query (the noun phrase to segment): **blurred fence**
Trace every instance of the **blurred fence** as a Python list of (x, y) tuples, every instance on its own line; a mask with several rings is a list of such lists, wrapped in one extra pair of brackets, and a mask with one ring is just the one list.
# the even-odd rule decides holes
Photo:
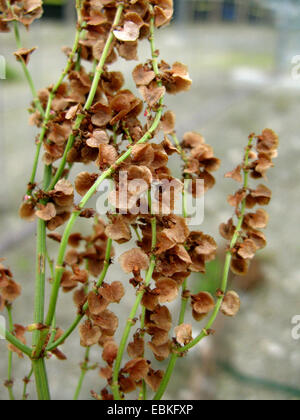
[(220, 22), (218, 21), (229, 22), (238, 22), (261, 23), (268, 23), (272, 21), (272, 12), (262, 4), (261, 4), (256, 0), (175, 0), (175, 21), (184, 23), (196, 21)]

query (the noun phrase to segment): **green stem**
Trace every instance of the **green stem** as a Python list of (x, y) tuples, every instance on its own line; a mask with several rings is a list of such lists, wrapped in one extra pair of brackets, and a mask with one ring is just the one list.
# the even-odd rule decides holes
[[(13, 391), (13, 385), (12, 370), (13, 356), (13, 352), (9, 350), (8, 357), (8, 372), (7, 387), (9, 395), (9, 400), (14, 401), (15, 399)], [(8, 315), (9, 323), (9, 332), (13, 332), (14, 327), (13, 323), (11, 306), (7, 305), (6, 307)]]
[(45, 360), (42, 358), (35, 360), (32, 361), (32, 366), (35, 378), (36, 384), (37, 395), (39, 400), (42, 401), (46, 401), (51, 400), (48, 382), (47, 374), (45, 366)]
[[(154, 400), (160, 400), (163, 396), (171, 378), (178, 358), (178, 354), (174, 353), (171, 356), (168, 366), (162, 381), (158, 390), (154, 397)], [(181, 306), (178, 324), (179, 325), (183, 324), (184, 322), (186, 310), (187, 309), (188, 299), (184, 297), (184, 293), (187, 289), (187, 278), (182, 285), (182, 293)], [(183, 187), (182, 194), (182, 213), (184, 218), (188, 218), (187, 197), (186, 186)], [(175, 133), (173, 133), (172, 136), (174, 142), (180, 152), (181, 158), (185, 165), (186, 166), (188, 162), (188, 159), (184, 151), (181, 146), (179, 141)]]
[[(34, 323), (39, 324), (43, 324), (44, 320), (44, 311), (45, 289), (45, 267), (46, 263), (45, 259), (46, 253), (46, 225), (44, 220), (38, 219), (37, 226), (37, 247), (36, 270), (35, 299), (34, 310)], [(40, 338), (40, 331), (34, 331), (33, 336), (33, 345), (36, 349)]]
[[(145, 332), (143, 331), (145, 327), (146, 309), (143, 305), (142, 307), (140, 327), (142, 332), (141, 333), (141, 338), (144, 338), (145, 334)], [(139, 400), (145, 401), (146, 399), (147, 401), (147, 385), (144, 379), (142, 381), (142, 387), (139, 396)], [(146, 356), (145, 355), (143, 352), (142, 357)]]
[[(246, 207), (246, 200), (244, 199), (242, 203), (240, 215), (237, 226), (230, 245), (230, 249), (226, 254), (225, 262), (222, 279), (221, 288), (222, 294), (219, 296), (213, 312), (207, 324), (200, 334), (186, 346), (176, 349), (171, 357), (168, 367), (158, 390), (154, 397), (154, 400), (160, 400), (164, 394), (170, 380), (178, 357), (183, 353), (189, 350), (198, 344), (202, 340), (209, 335), (209, 331), (213, 325), (219, 313), (227, 287), (228, 282), (228, 278), (232, 256), (231, 251), (235, 246), (240, 234), (240, 232), (244, 218)], [(245, 154), (244, 165), (244, 189), (248, 188), (249, 171), (247, 167), (249, 162), (249, 154), (253, 138), (250, 138)], [(181, 317), (185, 311), (184, 306), (186, 303), (182, 302)], [(182, 324), (183, 322), (183, 318), (179, 318)]]
[[(61, 337), (57, 341), (52, 344), (50, 343), (48, 347), (47, 346), (47, 351), (51, 351), (53, 350), (63, 343), (73, 332), (77, 327), (83, 318), (88, 308), (88, 302), (86, 302), (82, 310), (82, 314), (78, 315), (74, 321), (71, 325)], [(106, 248), (106, 252), (104, 266), (96, 285), (96, 289), (98, 289), (102, 284), (105, 279), (106, 276), (109, 268), (111, 264), (111, 258), (112, 240), (108, 239)]]
[[(84, 111), (88, 111), (91, 107), (93, 103), (99, 83), (101, 77), (103, 73), (105, 64), (112, 44), (114, 39), (113, 30), (120, 22), (124, 6), (123, 4), (120, 4), (117, 9), (116, 15), (109, 35), (105, 46), (95, 72), (92, 85), (90, 90), (89, 95), (84, 106)], [(75, 137), (75, 132), (79, 129), (82, 122), (85, 116), (84, 114), (79, 114), (77, 117), (73, 127), (72, 132), (68, 140), (60, 165), (50, 186), (49, 190), (53, 189), (60, 178), (65, 168), (66, 163), (68, 154), (72, 147), (74, 143)]]
[[(31, 74), (28, 69), (27, 66), (23, 60), (19, 60), (20, 63), (29, 86), (33, 97), (33, 101), (36, 107), (41, 114), (43, 117), (44, 115), (44, 110), (38, 97), (38, 96)], [(13, 21), (14, 32), (16, 44), (18, 49), (22, 49), (22, 44), (19, 29), (18, 23), (17, 21)], [(8, 7), (12, 10), (9, 0), (7, 3)]]
[(0, 335), (4, 337), (7, 341), (18, 349), (30, 358), (32, 353), (32, 349), (25, 345), (19, 340), (9, 331), (5, 329), (2, 328), (0, 323)]
[[(166, 390), (172, 376), (179, 355), (175, 353), (174, 352), (171, 356), (168, 366), (161, 383), (160, 386), (153, 399), (156, 400), (161, 400)], [(179, 325), (183, 324), (184, 322), (188, 299), (184, 297), (184, 292), (186, 291), (187, 287), (187, 279), (183, 282), (182, 289), (182, 294), (181, 307), (178, 324)]]
[[(34, 314), (34, 323), (43, 325), (44, 321), (45, 288), (46, 272), (46, 258), (47, 254), (46, 243), (46, 223), (43, 219), (38, 219), (37, 224), (37, 236), (36, 259), (36, 276), (35, 291)], [(33, 334), (33, 342), (34, 356), (39, 357), (42, 350), (41, 336), (41, 332), (37, 330)], [(44, 182), (43, 186), (45, 190), (47, 187), (51, 178), (51, 166), (45, 165), (44, 174)]]
[(101, 57), (96, 69), (91, 89), (88, 98), (84, 107), (84, 110), (89, 110), (92, 105), (99, 83), (99, 82), (104, 70), (104, 66), (110, 51), (110, 49), (115, 37), (113, 32), (120, 22), (124, 8), (124, 4), (119, 4), (112, 27)]
[(22, 395), (22, 399), (23, 401), (27, 400), (28, 396), (27, 395), (27, 388), (31, 378), (33, 374), (33, 370), (32, 367), (29, 373), (24, 379), (23, 381), (24, 381), (23, 391)]
[[(126, 324), (119, 348), (113, 372), (112, 385), (111, 386), (115, 400), (121, 400), (121, 397), (119, 389), (119, 374), (122, 362), (123, 357), (126, 347), (131, 330), (134, 324), (134, 318), (135, 318), (145, 292), (145, 288), (143, 287), (137, 294), (136, 300), (132, 309), (130, 313), (129, 318)], [(152, 277), (155, 267), (156, 262), (156, 258), (154, 254), (152, 254), (144, 285), (146, 287), (148, 287), (152, 279)], [(157, 234), (156, 230), (157, 224), (156, 219), (157, 218), (153, 217), (151, 222), (152, 228), (152, 249), (156, 248), (157, 238)]]
[(86, 349), (84, 361), (81, 366), (81, 374), (79, 380), (74, 396), (73, 400), (77, 401), (79, 397), (80, 393), (82, 389), (83, 383), (88, 370), (89, 357), (90, 353), (90, 347)]
[(163, 396), (168, 385), (174, 370), (177, 360), (178, 356), (174, 354), (172, 354), (168, 366), (161, 383), (159, 388), (154, 397), (153, 400), (161, 400), (162, 396)]
[(56, 334), (56, 324), (57, 326), (56, 320), (56, 316), (54, 315), (51, 327), (52, 330), (48, 346), (50, 346), (54, 341)]
[[(44, 325), (45, 286), (46, 274), (46, 257), (47, 253), (46, 244), (46, 223), (43, 219), (38, 219), (37, 226), (37, 236), (36, 259), (36, 278), (35, 289), (34, 312), (34, 323)], [(37, 393), (40, 400), (49, 399), (49, 386), (47, 380), (47, 376), (44, 358), (42, 354), (43, 347), (42, 332), (38, 330), (33, 332), (33, 338), (32, 342), (33, 348), (33, 357), (40, 360), (34, 361), (32, 365), (35, 375)], [(45, 164), (44, 177), (44, 189), (48, 186), (51, 176), (51, 167), (46, 165)]]
[[(227, 251), (225, 261), (221, 286), (221, 293), (219, 297), (212, 315), (209, 320), (202, 333), (187, 345), (181, 348), (176, 349), (180, 353), (185, 352), (192, 348), (208, 335), (208, 330), (210, 330), (214, 323), (218, 315), (227, 289), (228, 279), (232, 257), (232, 251), (236, 244), (239, 238), (245, 214), (246, 208), (246, 199), (243, 199), (241, 206), (240, 215), (238, 218), (238, 223), (236, 228), (232, 239), (230, 245), (230, 249)], [(243, 187), (245, 190), (248, 188), (249, 172), (248, 166), (249, 162), (249, 155), (253, 139), (254, 138), (250, 138), (248, 145), (246, 149), (245, 157), (244, 162), (244, 183)]]
[[(86, 25), (85, 23), (82, 23), (82, 19), (80, 14), (78, 10), (78, 29), (77, 29), (74, 42), (73, 47), (68, 59), (67, 64), (60, 77), (56, 84), (54, 86), (49, 94), (46, 110), (44, 116), (42, 127), (37, 146), (33, 165), (32, 172), (30, 179), (30, 184), (34, 184), (42, 145), (47, 131), (47, 125), (50, 119), (52, 102), (57, 92), (63, 81), (69, 72), (73, 63), (73, 60), (78, 48), (80, 37), (82, 31)], [(30, 188), (27, 192), (27, 195), (31, 193)]]

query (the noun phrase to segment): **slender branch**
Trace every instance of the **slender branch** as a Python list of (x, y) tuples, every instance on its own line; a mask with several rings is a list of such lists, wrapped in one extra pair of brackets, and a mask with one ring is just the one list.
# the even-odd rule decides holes
[[(154, 397), (154, 400), (160, 400), (163, 396), (168, 385), (174, 370), (179, 354), (173, 353), (170, 358), (169, 363), (161, 383), (159, 388)], [(184, 324), (185, 315), (187, 307), (188, 302), (188, 298), (185, 297), (185, 293), (187, 289), (187, 280), (186, 278), (182, 286), (182, 291), (181, 306), (179, 318), (178, 325)], [(172, 136), (174, 142), (177, 147), (180, 154), (182, 160), (186, 166), (188, 162), (188, 159), (184, 151), (181, 146), (179, 141), (175, 133), (173, 133)], [(184, 185), (182, 192), (182, 213), (184, 218), (188, 218), (186, 185)]]
[(49, 340), (49, 344), (48, 344), (49, 346), (54, 342), (57, 330), (56, 327), (57, 323), (56, 322), (56, 316), (54, 316), (53, 319), (51, 327), (52, 330), (51, 335)]
[(84, 361), (81, 366), (81, 374), (79, 380), (74, 396), (73, 400), (78, 400), (83, 384), (84, 380), (88, 370), (89, 357), (91, 348), (89, 346), (86, 350), (85, 354)]
[[(38, 97), (37, 93), (31, 74), (28, 69), (27, 66), (23, 60), (19, 60), (20, 63), (29, 86), (33, 97), (33, 101), (37, 109), (38, 109), (42, 116), (44, 115), (44, 110)], [(13, 23), (14, 32), (16, 44), (18, 49), (22, 49), (22, 45), (19, 27), (17, 20), (14, 20)], [(13, 9), (9, 0), (6, 0), (7, 7), (8, 7), (13, 15), (14, 15), (14, 13)]]
[[(44, 321), (45, 288), (46, 270), (46, 257), (47, 253), (46, 244), (46, 224), (44, 220), (38, 218), (37, 225), (37, 236), (36, 259), (36, 279), (35, 290), (34, 313), (34, 323), (43, 325)], [(41, 332), (37, 330), (33, 334), (33, 349), (35, 357), (39, 357), (42, 349), (41, 336)], [(48, 185), (51, 178), (51, 167), (46, 165), (45, 164), (44, 177), (44, 183), (43, 187), (47, 188)]]
[[(169, 382), (175, 366), (178, 357), (195, 346), (203, 339), (209, 335), (208, 331), (211, 329), (219, 313), (226, 292), (230, 267), (232, 256), (232, 250), (235, 246), (240, 234), (240, 232), (244, 218), (246, 207), (246, 199), (244, 199), (241, 206), (241, 211), (236, 229), (230, 244), (230, 248), (226, 254), (226, 256), (223, 274), (221, 288), (222, 293), (220, 295), (214, 309), (213, 313), (205, 327), (199, 335), (186, 346), (176, 349), (171, 357), (171, 359), (166, 372), (158, 390), (154, 397), (154, 400), (160, 400), (164, 394)], [(249, 155), (253, 139), (251, 138), (246, 149), (244, 164), (244, 189), (248, 188), (249, 169), (248, 171)], [(184, 313), (184, 304), (182, 301), (182, 307), (181, 314)], [(181, 318), (181, 323), (183, 322), (183, 318)]]
[[(47, 252), (46, 245), (46, 222), (38, 218), (37, 227), (36, 265), (35, 299), (34, 302), (34, 323), (44, 325), (45, 286), (46, 274), (46, 256)], [(32, 345), (33, 349), (32, 353), (34, 358), (39, 359), (32, 362), (32, 366), (36, 381), (36, 387), (39, 400), (49, 400), (50, 398), (49, 388), (45, 363), (43, 357), (41, 359), (42, 348), (43, 350), (42, 332), (36, 329), (33, 333)], [(51, 166), (45, 165), (44, 174), (44, 181), (43, 188), (47, 187), (51, 178)]]
[[(146, 309), (145, 306), (142, 306), (142, 311), (141, 316), (140, 327), (142, 332), (141, 333), (141, 338), (144, 338), (145, 334), (144, 330), (145, 328)], [(142, 381), (142, 387), (139, 396), (139, 400), (145, 401), (147, 398), (147, 385), (144, 379)], [(142, 357), (146, 356), (145, 355), (145, 353), (143, 351)]]
[[(34, 310), (34, 323), (39, 324), (43, 324), (44, 320), (44, 311), (45, 289), (45, 267), (46, 263), (45, 259), (46, 253), (46, 225), (44, 220), (38, 219), (37, 224), (37, 247), (36, 270), (35, 299)], [(35, 349), (38, 344), (40, 336), (40, 331), (34, 331), (33, 336), (33, 346)]]
[[(187, 345), (176, 350), (180, 353), (185, 352), (192, 348), (196, 345), (204, 338), (208, 335), (208, 330), (210, 330), (214, 323), (221, 308), (222, 303), (227, 289), (228, 279), (232, 257), (232, 251), (236, 244), (239, 238), (245, 214), (246, 208), (246, 199), (243, 199), (241, 206), (240, 215), (238, 218), (238, 223), (235, 232), (231, 241), (229, 250), (227, 251), (226, 256), (222, 280), (221, 288), (221, 292), (212, 315), (209, 320), (202, 333)], [(244, 162), (244, 184), (243, 186), (245, 190), (248, 188), (249, 172), (248, 166), (249, 162), (249, 155), (251, 148), (253, 138), (250, 138), (248, 145), (246, 149), (245, 157)]]
[[(130, 313), (129, 318), (126, 324), (119, 348), (113, 371), (112, 385), (111, 386), (115, 400), (120, 400), (121, 398), (119, 387), (119, 373), (122, 362), (123, 357), (131, 330), (134, 325), (134, 318), (136, 317), (137, 311), (140, 305), (145, 292), (145, 288), (148, 287), (152, 279), (152, 276), (155, 268), (156, 260), (154, 253), (152, 253), (149, 267), (146, 276), (144, 287), (141, 288), (137, 294), (136, 300), (132, 309)], [(151, 222), (152, 230), (152, 252), (155, 249), (157, 241), (157, 232), (156, 230), (157, 226), (156, 217), (153, 217)]]
[(24, 384), (23, 388), (22, 399), (23, 401), (27, 400), (28, 396), (27, 393), (27, 389), (28, 385), (30, 382), (30, 380), (33, 374), (33, 370), (32, 367), (29, 373), (23, 380)]
[(32, 353), (32, 349), (25, 345), (19, 340), (9, 331), (3, 328), (2, 327), (0, 322), (0, 335), (5, 338), (8, 342), (14, 346), (30, 358)]
[[(109, 35), (107, 40), (99, 62), (96, 68), (92, 85), (90, 90), (89, 95), (84, 106), (84, 111), (88, 111), (91, 107), (93, 103), (99, 83), (101, 77), (103, 73), (105, 64), (110, 51), (111, 46), (114, 40), (114, 35), (113, 31), (120, 22), (124, 7), (124, 5), (120, 4), (117, 9), (116, 15)], [(60, 165), (50, 186), (49, 190), (53, 189), (61, 177), (66, 165), (67, 159), (68, 154), (74, 144), (75, 136), (76, 131), (79, 129), (82, 122), (85, 116), (84, 114), (79, 114), (77, 117), (73, 127), (72, 132), (68, 140)]]
[(62, 337), (52, 344), (51, 344), (47, 347), (46, 351), (51, 351), (55, 349), (59, 346), (64, 343), (67, 338), (72, 334), (79, 324), (83, 318), (84, 316), (84, 314), (80, 314), (79, 316), (78, 314), (74, 321), (68, 329), (62, 336), (60, 336)]
[[(63, 343), (73, 332), (77, 327), (83, 318), (88, 308), (88, 302), (86, 302), (82, 309), (82, 313), (78, 315), (77, 316), (74, 321), (71, 325), (66, 331), (56, 342), (52, 343), (50, 342), (46, 350), (48, 351), (52, 351), (53, 350)], [(96, 289), (99, 289), (104, 281), (111, 263), (111, 256), (112, 240), (108, 239), (107, 243), (105, 259), (104, 266), (96, 285)]]
[[(51, 108), (53, 100), (57, 92), (63, 81), (69, 72), (73, 64), (73, 60), (76, 53), (77, 52), (81, 34), (86, 25), (86, 23), (82, 21), (82, 17), (80, 12), (80, 8), (77, 0), (76, 4), (77, 14), (78, 18), (77, 27), (75, 38), (72, 50), (69, 55), (68, 60), (66, 66), (57, 82), (54, 86), (49, 94), (46, 110), (43, 115), (44, 115), (42, 126), (42, 128), (37, 145), (36, 150), (32, 171), (30, 179), (30, 185), (34, 185), (41, 149), (47, 130), (47, 125), (49, 122), (51, 114)], [(27, 195), (31, 193), (30, 187), (27, 192)]]
[[(142, 332), (140, 337), (144, 338), (145, 334), (144, 330), (145, 326), (146, 312), (146, 307), (142, 305), (141, 308), (140, 327)], [(142, 383), (142, 387), (141, 391), (139, 395), (139, 400), (146, 400), (147, 396), (147, 385), (144, 379), (143, 379)], [(153, 234), (154, 229), (154, 225), (152, 225), (152, 237), (151, 252), (154, 254), (156, 246), (157, 239), (156, 226), (155, 229), (155, 234)], [(152, 202), (151, 189), (149, 189), (148, 192), (148, 197), (149, 209), (150, 213), (152, 213), (151, 208), (152, 210)], [(144, 358), (144, 352), (143, 354), (142, 358), (143, 356)]]
[[(13, 391), (13, 385), (12, 370), (13, 356), (13, 352), (9, 350), (8, 355), (8, 372), (7, 387), (9, 395), (10, 400), (15, 400), (14, 394)], [(14, 328), (13, 323), (11, 306), (7, 305), (6, 307), (8, 315), (9, 323), (9, 331), (12, 332)]]

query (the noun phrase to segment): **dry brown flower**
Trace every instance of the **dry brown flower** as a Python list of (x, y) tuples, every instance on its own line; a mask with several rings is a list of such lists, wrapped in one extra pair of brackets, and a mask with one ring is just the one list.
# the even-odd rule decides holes
[(247, 228), (254, 229), (262, 229), (266, 227), (268, 223), (269, 217), (266, 211), (262, 209), (258, 209), (255, 213), (250, 213), (246, 214), (244, 219), (243, 226), (246, 230)]
[[(21, 343), (26, 344), (26, 337), (25, 339), (26, 328), (21, 325), (17, 324), (15, 324), (14, 327), (13, 334)], [(18, 357), (22, 359), (24, 357), (23, 354), (18, 348), (11, 344), (8, 344), (8, 349), (18, 355)]]
[(140, 249), (139, 248), (135, 248), (122, 254), (119, 260), (121, 267), (125, 273), (130, 273), (135, 271), (146, 270), (148, 269), (149, 265), (149, 259), (147, 255)]
[(81, 346), (86, 347), (90, 347), (98, 343), (99, 340), (101, 336), (101, 330), (97, 325), (93, 325), (91, 321), (90, 320), (86, 320), (83, 324), (80, 325), (79, 330)]
[(162, 278), (156, 282), (156, 286), (159, 293), (158, 300), (160, 304), (164, 304), (165, 303), (174, 301), (177, 298), (178, 294), (178, 287), (177, 283), (173, 280), (168, 278)]
[(93, 291), (91, 291), (88, 295), (89, 312), (93, 315), (99, 315), (108, 307), (109, 303), (109, 301), (105, 299), (102, 295), (97, 294)]
[(24, 202), (23, 202), (19, 210), (19, 215), (21, 218), (30, 222), (34, 220), (35, 218), (35, 206), (33, 202), (29, 200)]
[(245, 259), (252, 259), (255, 255), (257, 248), (254, 242), (250, 239), (246, 239), (245, 241), (238, 245), (238, 249), (237, 254), (241, 257)]
[(156, 371), (151, 368), (150, 368), (148, 373), (145, 379), (145, 382), (149, 385), (151, 389), (155, 392), (157, 391), (160, 385), (164, 375), (164, 372), (160, 370)]
[(139, 335), (141, 334), (136, 333), (133, 338), (133, 342), (130, 342), (128, 345), (127, 350), (129, 357), (133, 359), (141, 357), (143, 357), (144, 353), (145, 345), (144, 339)]
[(159, 346), (152, 343), (154, 342), (149, 342), (148, 345), (152, 351), (157, 361), (163, 361), (165, 360), (169, 357), (171, 349), (171, 343), (169, 340), (168, 342)]
[(155, 75), (154, 71), (150, 67), (140, 64), (134, 69), (133, 74), (133, 79), (137, 86), (147, 86), (154, 80), (155, 76)]
[(49, 203), (45, 205), (39, 204), (38, 206), (39, 208), (40, 209), (35, 212), (36, 216), (45, 221), (49, 221), (55, 217), (56, 215), (56, 209), (54, 204), (53, 203)]
[(221, 308), (222, 313), (227, 316), (232, 317), (236, 316), (240, 308), (240, 299), (237, 293), (233, 291), (228, 291), (230, 292), (227, 292), (223, 300)]
[(132, 236), (129, 224), (125, 218), (121, 215), (112, 218), (111, 223), (106, 227), (105, 232), (108, 237), (117, 242), (120, 244), (124, 243), (130, 240)]
[(77, 175), (75, 182), (75, 188), (79, 195), (84, 196), (94, 184), (95, 182), (98, 178), (98, 174), (91, 174), (87, 172), (81, 172), (81, 173)]
[(1, 293), (3, 299), (10, 303), (14, 302), (21, 294), (21, 285), (15, 282), (14, 280), (10, 279), (9, 279), (6, 285), (2, 287), (2, 285), (0, 285), (0, 289)]
[(181, 63), (177, 62), (171, 67), (165, 63), (161, 63), (160, 68), (162, 75), (162, 80), (163, 84), (166, 88), (167, 92), (170, 94), (176, 94), (180, 92), (187, 91), (189, 90), (192, 84), (192, 81), (189, 76), (188, 67)]
[(125, 42), (131, 42), (136, 41), (139, 37), (139, 26), (133, 22), (131, 21), (125, 21), (123, 28), (118, 29), (114, 30), (114, 34), (116, 38), (120, 41)]
[(139, 89), (144, 100), (147, 103), (150, 108), (154, 107), (165, 94), (166, 91), (165, 87), (159, 87), (156, 83), (152, 84), (148, 87), (144, 86), (141, 86), (140, 89)]
[(242, 166), (240, 165), (238, 165), (234, 170), (225, 174), (225, 178), (231, 178), (236, 181), (240, 183), (241, 183), (243, 179), (241, 174)]
[(242, 276), (247, 274), (249, 265), (249, 261), (237, 256), (238, 255), (234, 255), (231, 262), (231, 269), (234, 274)]
[(31, 54), (37, 49), (35, 47), (30, 49), (22, 48), (16, 51), (14, 54), (17, 60), (23, 61), (25, 65), (28, 65), (30, 58)]
[(118, 323), (119, 323), (117, 316), (112, 312), (106, 309), (100, 314), (96, 316), (93, 316), (93, 320), (95, 324), (101, 328), (102, 332), (109, 336), (113, 336), (118, 327)]
[(182, 324), (175, 328), (175, 332), (176, 340), (179, 344), (184, 345), (185, 345), (192, 341), (192, 325), (188, 324)]
[(104, 283), (100, 289), (98, 291), (99, 295), (104, 296), (102, 297), (110, 303), (120, 303), (121, 299), (124, 297), (125, 293), (125, 289), (122, 283), (118, 281), (114, 281), (114, 282), (109, 285), (109, 284)]
[(161, 27), (168, 24), (170, 22), (173, 15), (173, 0), (156, 0), (152, 2), (157, 5), (154, 7), (155, 19), (155, 23), (156, 27)]
[(175, 129), (176, 117), (175, 113), (171, 111), (166, 111), (162, 118), (161, 123), (162, 130), (163, 130), (165, 134), (171, 134), (173, 133)]
[(247, 195), (246, 200), (247, 209), (248, 208), (252, 208), (256, 205), (261, 205), (259, 206), (267, 205), (269, 204), (272, 196), (272, 193), (270, 189), (263, 185), (259, 185), (256, 189), (257, 190), (251, 190), (251, 192)]
[(104, 345), (102, 356), (102, 359), (110, 366), (112, 366), (115, 359), (116, 359), (118, 351), (118, 346), (112, 339), (111, 341), (107, 341)]
[(145, 359), (141, 357), (140, 357), (129, 361), (125, 366), (123, 369), (123, 372), (128, 373), (130, 378), (134, 381), (137, 382), (145, 378), (149, 371), (149, 365)]
[(162, 306), (158, 305), (150, 316), (150, 319), (153, 323), (156, 326), (160, 329), (166, 331), (170, 331), (170, 330), (172, 326), (172, 318), (169, 310), (166, 306)]
[(210, 311), (214, 309), (215, 305), (215, 302), (211, 294), (207, 292), (201, 292), (199, 293), (191, 296), (192, 302), (191, 302), (193, 310), (193, 316), (197, 322), (198, 321), (199, 321), (206, 317)]
[(234, 234), (235, 230), (235, 226), (234, 226), (232, 218), (230, 219), (229, 219), (227, 223), (222, 223), (219, 228), (220, 235), (225, 239), (227, 240), (231, 240)]

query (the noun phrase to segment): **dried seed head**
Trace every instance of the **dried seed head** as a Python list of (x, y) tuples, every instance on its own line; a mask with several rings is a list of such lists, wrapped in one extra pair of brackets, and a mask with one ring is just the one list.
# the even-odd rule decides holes
[(128, 362), (125, 366), (123, 370), (123, 372), (128, 373), (130, 378), (134, 381), (137, 382), (145, 378), (149, 371), (149, 365), (145, 359), (140, 357), (141, 358), (136, 358)]
[(149, 266), (149, 259), (147, 255), (139, 248), (135, 248), (122, 254), (119, 260), (121, 267), (125, 273), (137, 272), (138, 271), (143, 270), (147, 270)]
[(178, 287), (177, 283), (173, 280), (168, 278), (163, 278), (156, 282), (156, 286), (158, 290), (159, 294), (158, 299), (159, 303), (162, 304), (173, 301), (177, 298), (178, 294)]
[(196, 320), (199, 321), (201, 320), (208, 315), (208, 313), (214, 309), (215, 305), (214, 299), (213, 298), (211, 294), (207, 292), (201, 292), (199, 293), (191, 296), (192, 301), (193, 315)]
[(41, 219), (45, 221), (49, 221), (55, 217), (56, 215), (56, 209), (54, 204), (53, 203), (49, 203), (46, 205), (39, 204), (38, 207), (40, 208), (35, 213), (36, 216)]
[(117, 356), (118, 350), (118, 346), (112, 339), (111, 341), (107, 341), (104, 345), (102, 356), (102, 359), (110, 366), (112, 366)]
[(191, 342), (192, 340), (192, 325), (188, 324), (181, 324), (181, 325), (175, 328), (175, 332), (176, 340), (179, 344), (184, 345), (185, 345)]
[(87, 320), (82, 324), (80, 325), (79, 330), (80, 339), (81, 343), (81, 346), (86, 347), (90, 347), (98, 343), (99, 340), (101, 336), (101, 331), (99, 327), (95, 325), (93, 325), (91, 321)]
[(227, 316), (232, 317), (236, 316), (240, 308), (240, 299), (237, 293), (233, 291), (228, 291), (230, 292), (227, 292), (223, 300), (221, 308), (222, 313)]

